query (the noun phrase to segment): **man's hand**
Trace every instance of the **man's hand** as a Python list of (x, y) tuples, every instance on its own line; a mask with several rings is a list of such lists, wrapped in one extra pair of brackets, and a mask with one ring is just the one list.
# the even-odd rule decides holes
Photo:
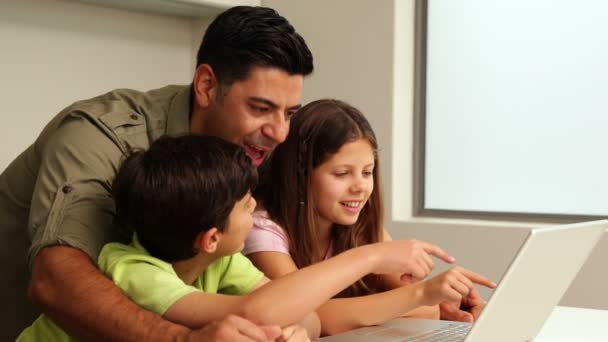
[(467, 322), (473, 322), (477, 320), (486, 304), (474, 287), (467, 296), (463, 297), (460, 303), (450, 302), (444, 302), (439, 305), (440, 309), (440, 319), (445, 320)]
[(282, 336), (282, 331), (280, 327), (276, 326), (259, 326), (248, 320), (235, 315), (230, 315), (219, 321), (213, 322), (198, 330), (191, 332), (188, 337), (187, 341), (236, 342), (260, 342), (273, 341)]

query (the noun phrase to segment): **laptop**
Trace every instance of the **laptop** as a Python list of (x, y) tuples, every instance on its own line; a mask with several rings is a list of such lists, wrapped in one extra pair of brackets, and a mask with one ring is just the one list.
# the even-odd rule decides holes
[(608, 220), (597, 221), (532, 229), (502, 278), (477, 321), (473, 324), (469, 323), (422, 319), (402, 318), (392, 320), (380, 325), (355, 329), (344, 333), (322, 338), (319, 342), (349, 342), (368, 341), (372, 342), (407, 341), (435, 341), (446, 342), (450, 341), (479, 342), (517, 342), (532, 341), (541, 329), (545, 321), (559, 301), (603, 234), (608, 228)]

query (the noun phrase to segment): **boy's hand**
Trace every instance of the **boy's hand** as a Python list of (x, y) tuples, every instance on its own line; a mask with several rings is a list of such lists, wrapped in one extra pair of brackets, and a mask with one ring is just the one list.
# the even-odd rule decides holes
[(472, 295), (477, 294), (473, 284), (479, 284), (491, 288), (496, 287), (496, 284), (482, 276), (466, 269), (459, 267), (454, 267), (447, 271), (420, 284), (423, 290), (423, 305), (435, 305), (445, 301), (457, 303), (463, 303), (463, 298), (468, 298)]
[(235, 315), (229, 315), (220, 321), (213, 322), (205, 326), (201, 329), (191, 332), (187, 339), (189, 341), (234, 342), (260, 342), (273, 341), (281, 335), (281, 329), (277, 326), (259, 326), (248, 320)]
[(435, 256), (448, 263), (452, 263), (455, 259), (438, 246), (427, 242), (411, 239), (407, 240), (396, 240), (377, 243), (370, 246), (374, 248), (372, 257), (377, 261), (374, 273), (380, 274), (395, 273), (402, 273), (401, 280), (408, 281), (418, 281), (423, 279), (432, 271), (434, 264), (431, 256)]
[(282, 334), (276, 340), (276, 342), (311, 342), (307, 332), (305, 328), (297, 324), (294, 324), (282, 329)]

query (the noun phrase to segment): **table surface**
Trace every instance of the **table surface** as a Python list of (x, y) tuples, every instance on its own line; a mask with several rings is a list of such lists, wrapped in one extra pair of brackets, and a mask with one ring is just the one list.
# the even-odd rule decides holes
[(547, 320), (538, 335), (533, 341), (536, 342), (608, 342), (608, 310), (601, 310), (573, 307), (557, 306)]
[(608, 310), (601, 310), (571, 307), (567, 307), (557, 306), (545, 323), (534, 342), (608, 342)]

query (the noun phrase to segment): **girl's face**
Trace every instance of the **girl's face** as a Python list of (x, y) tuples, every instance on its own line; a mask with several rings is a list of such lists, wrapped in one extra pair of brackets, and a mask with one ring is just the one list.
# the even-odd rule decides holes
[(373, 174), (374, 164), (374, 155), (372, 147), (366, 139), (359, 139), (345, 144), (332, 156), (313, 171), (312, 176), (312, 195), (317, 211), (317, 223), (321, 229), (329, 229), (332, 224), (350, 225), (356, 223), (361, 211), (373, 190), (374, 184)]

